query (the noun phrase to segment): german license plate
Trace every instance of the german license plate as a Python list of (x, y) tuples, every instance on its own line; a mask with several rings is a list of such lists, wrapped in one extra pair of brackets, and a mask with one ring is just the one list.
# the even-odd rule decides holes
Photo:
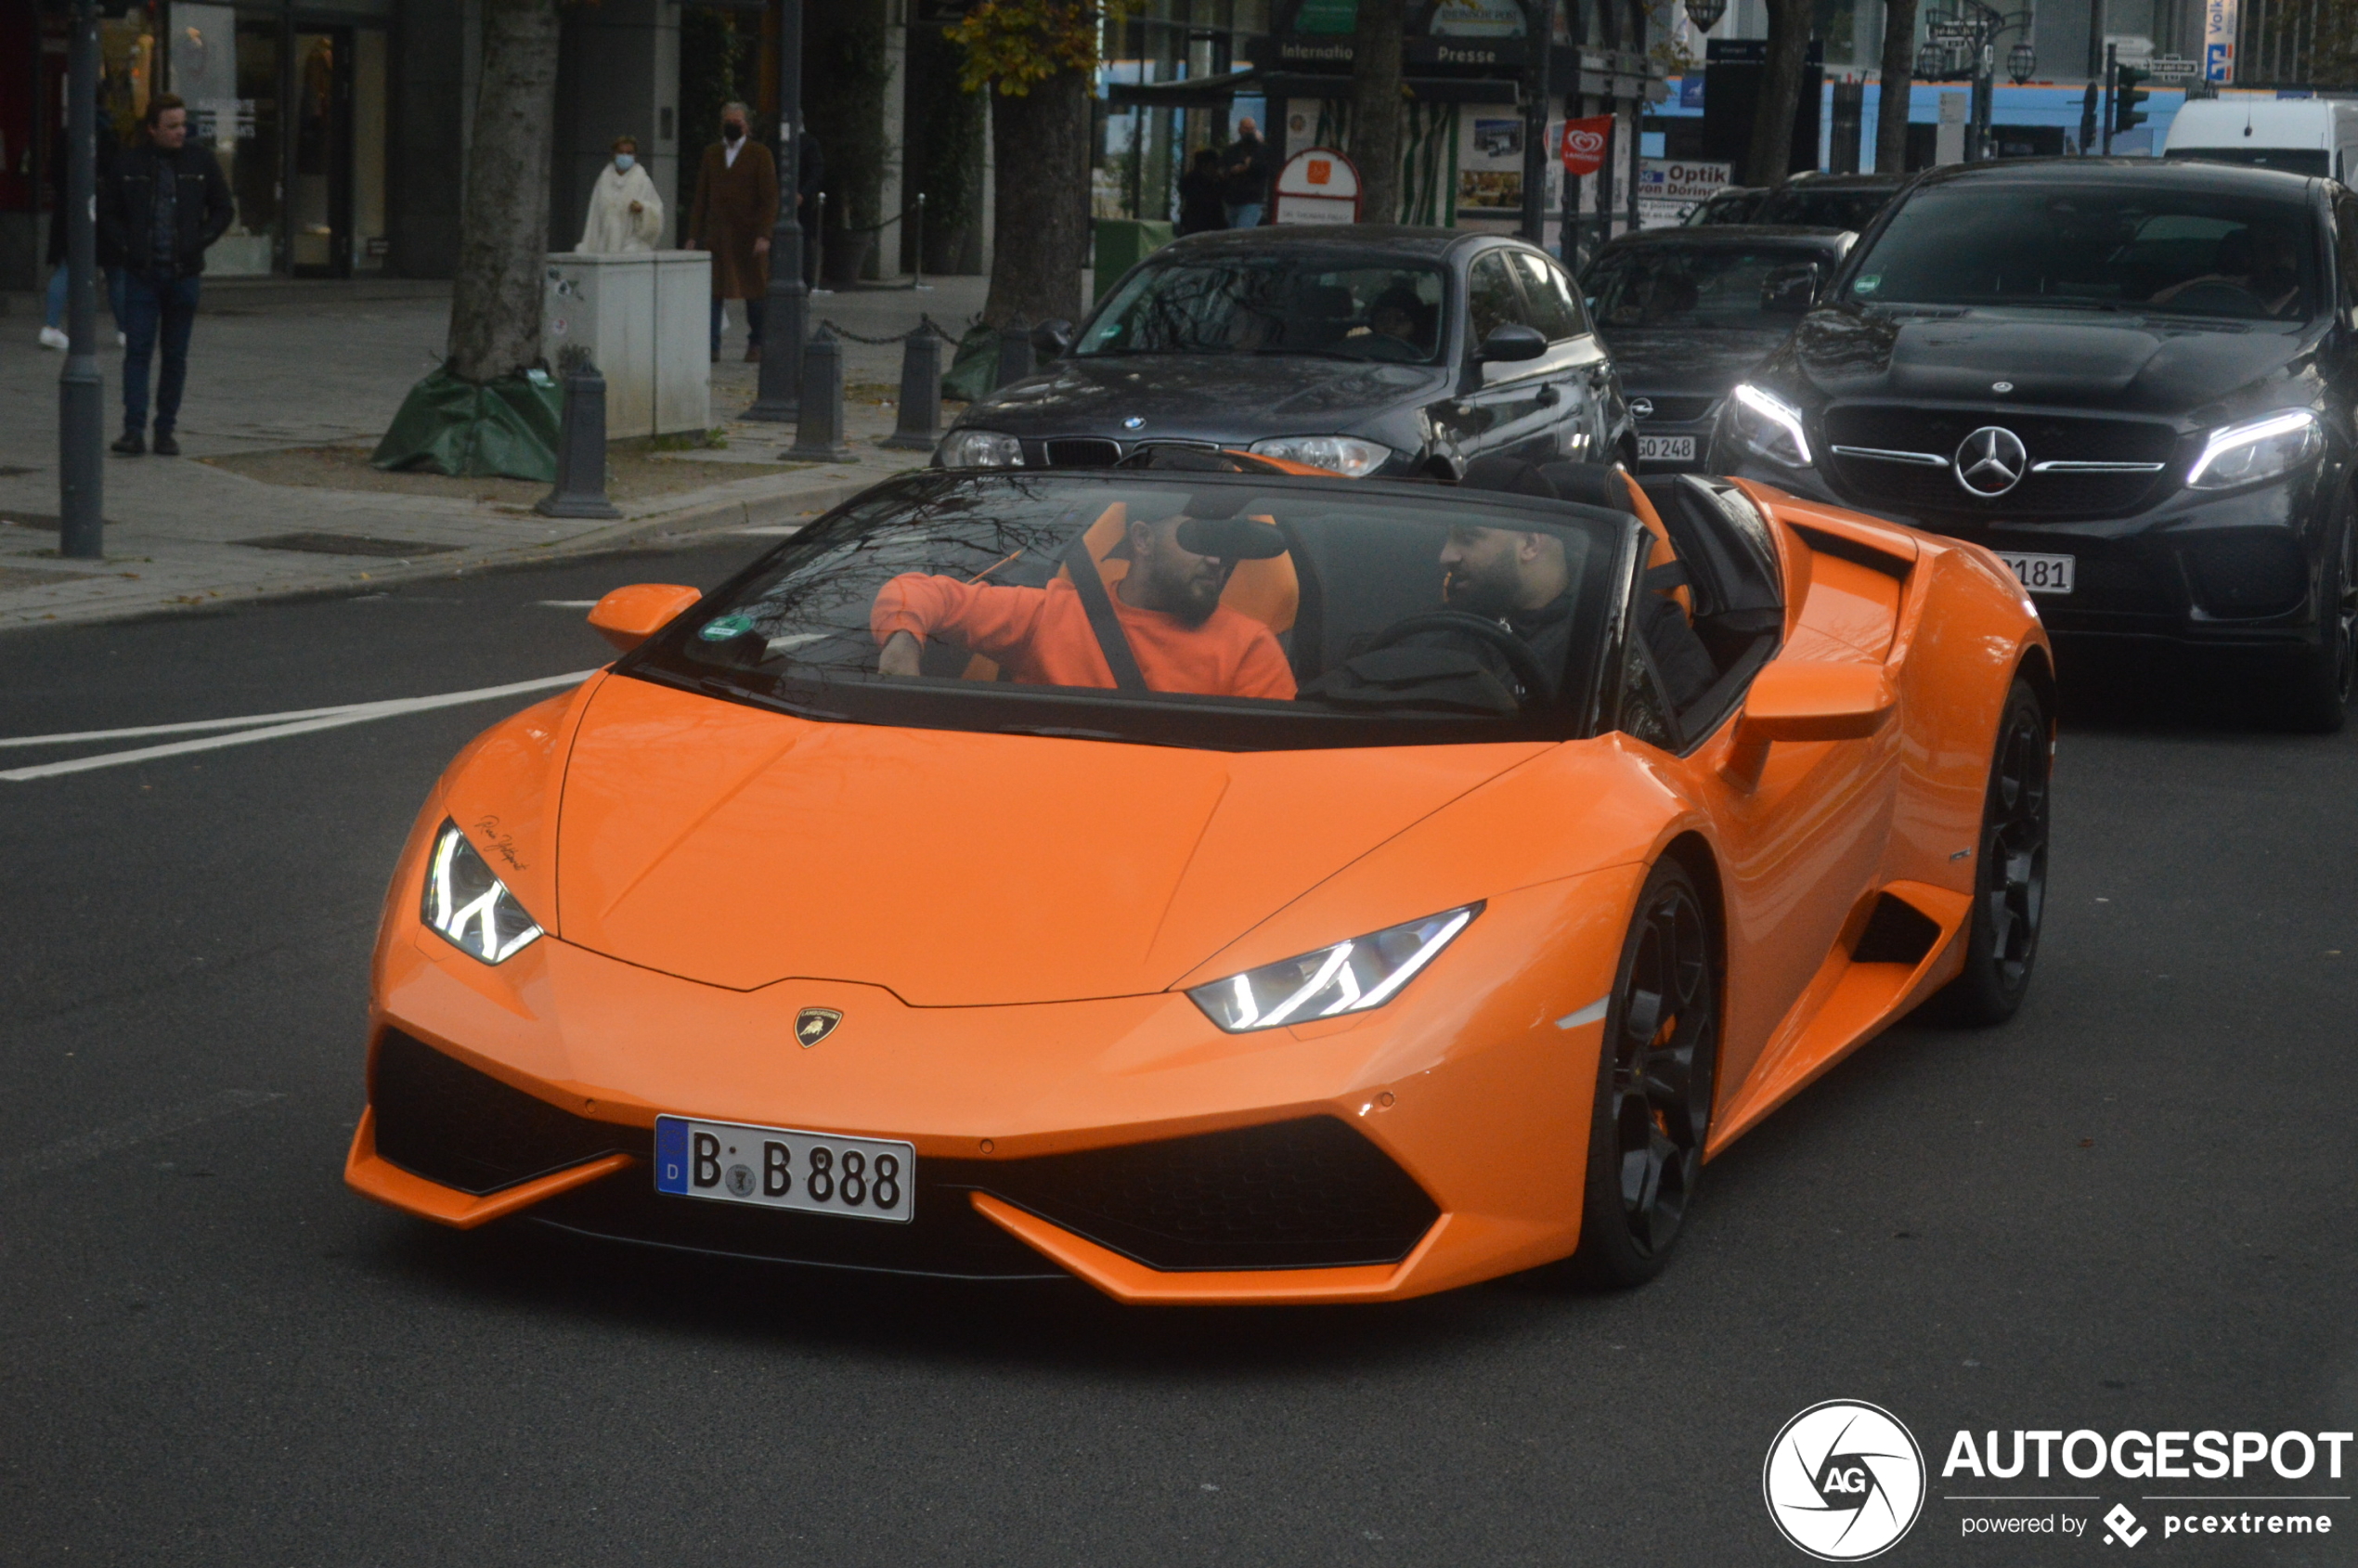
[(2034, 594), (2068, 595), (2074, 591), (2075, 559), (2072, 555), (2024, 553), (1999, 551), (2000, 557), (2018, 577), (2027, 590)]
[(903, 1142), (661, 1116), (655, 1127), (655, 1187), (666, 1194), (853, 1218), (905, 1223), (913, 1217), (914, 1147)]
[(1695, 437), (1691, 435), (1665, 436), (1639, 435), (1639, 456), (1641, 462), (1649, 460), (1672, 461), (1692, 461), (1695, 457)]

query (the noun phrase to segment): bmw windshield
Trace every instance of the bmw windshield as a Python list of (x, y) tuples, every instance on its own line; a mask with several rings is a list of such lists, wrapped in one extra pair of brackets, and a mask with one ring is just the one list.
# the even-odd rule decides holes
[(2147, 181), (2072, 186), (1983, 179), (1921, 190), (1903, 204), (1849, 275), (1848, 297), (1869, 305), (2013, 305), (2251, 320), (2299, 321), (2313, 314), (2319, 297), (2314, 223), (2304, 200), (2218, 191), (2192, 185), (2178, 190)]
[(1567, 504), (1446, 489), (1220, 474), (964, 474), (918, 475), (879, 486), (777, 549), (621, 663), (623, 673), (823, 719), (1151, 742), (1237, 750), (1563, 738), (1587, 721), (1598, 658), (1627, 574), (1628, 518)]
[(1421, 265), (1374, 261), (1364, 253), (1302, 254), (1189, 256), (1151, 266), (1134, 276), (1094, 318), (1074, 352), (1082, 356), (1147, 354), (1306, 354), (1392, 363), (1433, 363), (1439, 355), (1445, 294), (1442, 271)]

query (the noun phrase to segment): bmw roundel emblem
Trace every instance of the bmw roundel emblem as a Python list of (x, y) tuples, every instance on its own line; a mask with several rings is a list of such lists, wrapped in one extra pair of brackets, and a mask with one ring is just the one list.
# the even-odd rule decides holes
[(1122, 421), (1122, 426), (1125, 430), (1135, 431), (1142, 428), (1146, 422), (1145, 419), (1141, 416), (1133, 415), (1125, 418)]

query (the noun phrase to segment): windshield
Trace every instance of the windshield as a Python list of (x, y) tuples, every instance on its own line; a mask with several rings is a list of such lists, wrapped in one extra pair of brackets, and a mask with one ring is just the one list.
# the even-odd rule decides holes
[(1833, 258), (1798, 247), (1656, 243), (1601, 256), (1584, 277), (1584, 291), (1600, 328), (1729, 329), (1788, 331), (1794, 317), (1773, 315), (1761, 310), (1762, 286), (1772, 274), (1817, 261), (1831, 267)]
[(626, 672), (820, 719), (1253, 749), (1563, 737), (1584, 719), (1629, 519), (1587, 508), (1438, 489), (1249, 476), (926, 474), (883, 485), (779, 548), (622, 663)]
[(1399, 363), (1431, 363), (1438, 356), (1445, 292), (1440, 270), (1417, 265), (1372, 264), (1364, 256), (1242, 255), (1174, 260), (1149, 267), (1130, 280), (1094, 319), (1075, 352), (1082, 356), (1156, 353), (1307, 354)]
[(1768, 192), (1758, 189), (1742, 189), (1719, 193), (1707, 199), (1685, 218), (1685, 226), (1737, 225), (1748, 222), (1751, 214), (1761, 203)]
[(2304, 204), (2250, 195), (2122, 186), (2076, 188), (1992, 183), (1922, 190), (1904, 204), (1851, 275), (1850, 296), (1862, 304), (2021, 305), (2092, 309), (2131, 309), (2230, 318), (2299, 320), (2310, 316), (2317, 294), (2313, 220)]
[(1822, 189), (1805, 185), (1786, 187), (1768, 195), (1751, 221), (1761, 224), (1818, 227), (1863, 231), (1897, 192), (1897, 188)]
[(2320, 149), (2298, 149), (2275, 147), (2223, 147), (2170, 149), (2164, 156), (2175, 160), (2192, 160), (2263, 167), (2314, 177), (2326, 176), (2330, 172), (2327, 153)]

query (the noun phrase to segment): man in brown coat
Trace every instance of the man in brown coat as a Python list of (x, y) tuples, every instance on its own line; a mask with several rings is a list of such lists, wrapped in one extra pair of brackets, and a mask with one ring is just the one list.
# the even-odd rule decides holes
[(779, 188), (772, 153), (747, 136), (748, 111), (745, 103), (730, 102), (722, 110), (722, 139), (705, 149), (687, 232), (687, 248), (708, 250), (712, 255), (711, 356), (719, 360), (726, 300), (745, 300), (748, 331), (747, 361), (761, 358), (771, 235), (777, 220)]

